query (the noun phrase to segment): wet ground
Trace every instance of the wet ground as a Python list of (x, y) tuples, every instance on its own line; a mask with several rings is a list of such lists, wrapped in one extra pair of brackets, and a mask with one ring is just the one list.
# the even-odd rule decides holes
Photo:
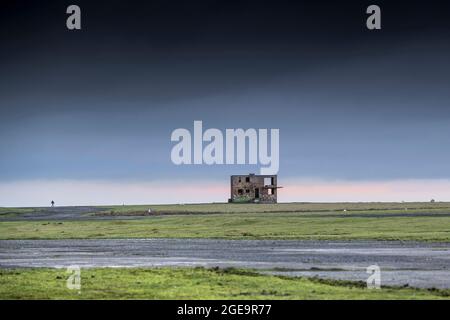
[(365, 281), (370, 276), (366, 272), (367, 266), (378, 265), (381, 270), (381, 285), (405, 285), (420, 287), (450, 288), (450, 244), (446, 243), (395, 242), (387, 241), (297, 241), (185, 239), (124, 239), (121, 240), (0, 240), (0, 267), (66, 267), (70, 265), (78, 265), (82, 267), (151, 267), (174, 266), (235, 267), (255, 268), (264, 272), (295, 276), (317, 276), (325, 278)]

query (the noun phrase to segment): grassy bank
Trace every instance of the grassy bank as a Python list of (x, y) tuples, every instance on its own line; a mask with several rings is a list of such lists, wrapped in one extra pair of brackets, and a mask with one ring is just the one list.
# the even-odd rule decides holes
[(212, 238), (235, 239), (311, 239), (318, 240), (325, 239), (338, 240), (361, 239), (435, 241), (450, 242), (450, 217), (437, 214), (433, 216), (392, 216), (388, 213), (374, 217), (370, 215), (355, 213), (349, 213), (337, 216), (326, 213), (251, 213), (239, 214), (230, 214), (198, 215), (179, 215), (157, 216), (134, 220), (68, 221), (22, 221), (0, 222), (0, 239), (26, 239), (111, 238)]
[(288, 203), (266, 204), (238, 204), (218, 203), (194, 204), (152, 205), (138, 205), (116, 206), (106, 207), (104, 211), (98, 213), (102, 215), (141, 215), (146, 214), (150, 208), (154, 214), (173, 214), (228, 213), (290, 213), (313, 212), (343, 212), (345, 209), (347, 212), (356, 211), (392, 211), (418, 210), (435, 211), (444, 210), (450, 213), (450, 202), (444, 202), (376, 202), (364, 203)]
[[(106, 216), (135, 216), (147, 215), (149, 208), (155, 214), (165, 215), (176, 214), (210, 214), (253, 213), (291, 213), (320, 212), (324, 213), (349, 212), (399, 212), (406, 211), (411, 212), (415, 211), (438, 212), (450, 212), (450, 202), (392, 202), (328, 203), (306, 203), (299, 202), (295, 203), (259, 204), (240, 204), (218, 203), (188, 204), (144, 205), (129, 205), (92, 207), (92, 214)], [(52, 208), (46, 207), (10, 208), (0, 207), (0, 218), (3, 216), (17, 216), (23, 213), (41, 213), (46, 210), (57, 211), (59, 207)]]
[(274, 276), (263, 275), (241, 270), (218, 270), (198, 268), (188, 268), (172, 269), (168, 268), (148, 269), (137, 268), (131, 269), (118, 269), (98, 268), (98, 269), (81, 269), (81, 291), (67, 289), (66, 282), (68, 275), (63, 269), (24, 269), (0, 270), (0, 299), (443, 299), (448, 298), (450, 292), (446, 291), (413, 289), (409, 288), (383, 288), (379, 290), (369, 290), (361, 284), (355, 283), (298, 278), (286, 278)]
[(39, 211), (39, 209), (37, 208), (8, 208), (0, 207), (0, 218), (3, 217), (12, 217), (25, 213), (31, 213)]

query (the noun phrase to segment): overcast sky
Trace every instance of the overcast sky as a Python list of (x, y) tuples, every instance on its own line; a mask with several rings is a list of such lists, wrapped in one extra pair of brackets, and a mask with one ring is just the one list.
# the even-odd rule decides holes
[[(258, 166), (176, 166), (170, 161), (171, 133), (176, 128), (192, 128), (194, 120), (202, 120), (205, 128), (280, 128), (280, 158), (279, 183), (289, 186), (278, 193), (283, 201), (310, 201), (427, 200), (431, 197), (450, 201), (450, 8), (444, 1), (377, 1), (382, 10), (382, 30), (370, 31), (365, 28), (366, 7), (373, 2), (357, 1), (233, 1), (162, 1), (47, 1), (43, 2), (13, 1), (3, 4), (0, 15), (0, 205), (46, 205), (53, 197), (60, 204), (195, 202), (228, 200), (228, 175), (260, 171)], [(66, 27), (66, 8), (74, 2), (82, 9), (82, 31), (69, 31)], [(194, 183), (191, 192), (182, 191), (185, 183)], [(211, 187), (207, 195), (200, 192), (203, 183)], [(314, 195), (309, 187), (315, 185)]]

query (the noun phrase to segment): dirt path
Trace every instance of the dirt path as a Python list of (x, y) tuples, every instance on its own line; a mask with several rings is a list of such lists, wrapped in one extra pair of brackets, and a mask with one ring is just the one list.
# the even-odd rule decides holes
[(318, 276), (325, 278), (366, 281), (367, 277), (366, 268), (370, 265), (378, 265), (381, 269), (381, 285), (408, 285), (418, 287), (450, 288), (450, 244), (440, 243), (395, 242), (379, 241), (291, 241), (243, 240), (180, 239), (127, 239), (123, 240), (0, 240), (0, 267), (64, 267), (77, 264), (81, 267), (138, 267), (173, 266), (237, 267), (255, 268), (265, 272), (294, 276)]

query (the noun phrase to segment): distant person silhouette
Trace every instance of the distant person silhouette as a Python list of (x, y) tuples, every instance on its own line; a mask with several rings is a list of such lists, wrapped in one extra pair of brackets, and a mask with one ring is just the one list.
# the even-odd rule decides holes
[(51, 207), (54, 207), (55, 202), (52, 200), (51, 203)]

